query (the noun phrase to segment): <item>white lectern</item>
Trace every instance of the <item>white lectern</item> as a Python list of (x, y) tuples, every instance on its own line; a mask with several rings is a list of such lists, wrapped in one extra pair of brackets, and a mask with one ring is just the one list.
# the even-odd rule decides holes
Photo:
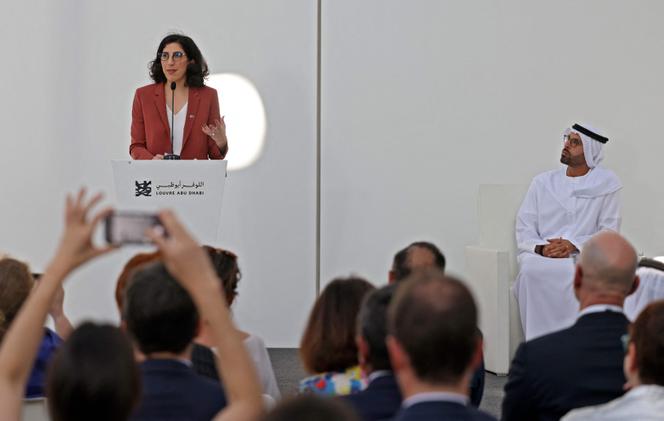
[(117, 160), (112, 162), (117, 206), (118, 210), (136, 210), (153, 212), (166, 208), (174, 210), (181, 219), (200, 242), (214, 244), (217, 239), (226, 176), (227, 160), (130, 160)]

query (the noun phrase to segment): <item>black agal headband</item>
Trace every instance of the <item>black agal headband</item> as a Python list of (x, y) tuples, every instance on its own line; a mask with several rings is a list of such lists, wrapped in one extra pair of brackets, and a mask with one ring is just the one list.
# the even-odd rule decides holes
[(607, 143), (609, 139), (608, 138), (593, 132), (578, 124), (573, 124), (572, 129), (589, 137), (603, 144)]

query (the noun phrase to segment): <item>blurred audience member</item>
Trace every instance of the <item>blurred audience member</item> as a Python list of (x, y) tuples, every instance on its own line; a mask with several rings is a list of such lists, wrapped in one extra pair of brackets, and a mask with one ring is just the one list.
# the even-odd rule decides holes
[[(127, 286), (130, 279), (137, 269), (151, 263), (161, 261), (162, 257), (159, 251), (136, 254), (126, 263), (121, 272), (116, 283), (115, 296), (117, 306), (122, 318), (124, 297)], [(197, 374), (219, 381), (214, 352), (207, 346), (195, 343), (194, 344), (191, 351), (191, 359), (192, 367)], [(137, 349), (136, 352), (137, 360), (141, 361), (143, 357)]]
[(387, 327), (387, 310), (394, 293), (396, 285), (388, 285), (368, 294), (363, 303), (358, 317), (357, 328), (357, 341), (359, 365), (368, 379), (368, 384), (365, 390), (358, 393), (339, 397), (353, 407), (363, 420), (368, 421), (390, 419), (394, 417), (401, 405), (402, 397), (390, 363), (386, 345)]
[[(402, 281), (406, 279), (418, 270), (437, 269), (444, 273), (446, 265), (446, 260), (443, 254), (435, 244), (424, 241), (418, 241), (413, 243), (401, 250), (394, 256), (391, 270), (389, 271), (388, 280), (390, 284)], [(474, 373), (470, 385), (470, 404), (479, 408), (484, 393), (485, 375), (484, 359), (482, 355), (482, 362)], [(482, 339), (482, 334), (478, 327), (477, 333)]]
[(355, 342), (357, 318), (364, 295), (375, 289), (367, 280), (352, 277), (335, 279), (327, 285), (314, 304), (300, 344), (300, 354), (305, 370), (316, 375), (301, 380), (299, 388), (300, 392), (309, 392), (328, 395), (345, 395), (359, 392), (367, 385), (358, 364), (358, 350)]
[(623, 364), (623, 368), (627, 381), (627, 385), (630, 389), (625, 395), (605, 404), (571, 411), (563, 420), (567, 421), (596, 420), (608, 421), (629, 420), (649, 421), (661, 420), (664, 414), (664, 301), (657, 301), (650, 304), (643, 310), (629, 329), (629, 335), (625, 336), (623, 342), (627, 348)]
[(633, 247), (620, 235), (611, 231), (604, 231), (592, 237), (585, 244), (580, 254), (573, 282), (574, 292), (580, 304), (580, 312), (576, 323), (571, 327), (522, 343), (517, 350), (511, 365), (503, 403), (503, 420), (558, 420), (572, 409), (607, 402), (622, 395), (625, 378), (622, 367), (624, 355), (621, 337), (626, 334), (629, 322), (622, 309), (625, 298), (638, 288), (639, 280), (635, 273), (637, 265), (637, 256)]
[[(240, 330), (240, 334), (248, 351), (252, 358), (256, 367), (264, 394), (268, 395), (275, 400), (279, 400), (281, 396), (276, 380), (270, 358), (263, 340), (257, 336)], [(220, 280), (229, 308), (233, 304), (238, 294), (237, 289), (241, 277), (241, 273), (237, 261), (237, 256), (232, 252), (225, 250), (208, 246), (203, 246), (210, 257), (214, 268)], [(203, 319), (201, 326), (196, 342), (207, 347), (212, 347), (212, 340), (207, 322)]]
[[(71, 325), (63, 310), (64, 290), (60, 286), (52, 302), (49, 313), (52, 317), (58, 333), (46, 328), (40, 328), (43, 332), (37, 355), (29, 378), (25, 393), (26, 398), (44, 397), (46, 371), (52, 355), (71, 332)], [(33, 288), (35, 284), (32, 273), (26, 264), (10, 258), (2, 258), (0, 262), (0, 340), (14, 319)]]
[(127, 420), (139, 400), (140, 394), (140, 373), (134, 360), (132, 346), (128, 338), (118, 328), (108, 325), (98, 325), (87, 322), (78, 327), (56, 353), (48, 372), (47, 392), (49, 412), (53, 421), (83, 421), (92, 420), (107, 421)]
[(140, 365), (143, 385), (141, 402), (132, 419), (137, 420), (160, 419), (174, 419), (209, 420), (226, 405), (226, 399), (218, 382), (196, 375), (191, 367), (190, 354), (199, 323), (199, 317), (194, 303), (188, 293), (169, 273), (160, 261), (139, 268), (128, 282), (124, 304), (124, 321), (129, 332), (145, 359)]
[(399, 421), (414, 420), (495, 420), (491, 416), (471, 406), (469, 400), (469, 385), (473, 374), (481, 362), (482, 354), (482, 340), (477, 334), (477, 309), (471, 293), (465, 285), (456, 279), (446, 276), (439, 270), (430, 269), (417, 272), (400, 285), (388, 309), (388, 335), (387, 343), (390, 360), (404, 399), (400, 410), (394, 419)]

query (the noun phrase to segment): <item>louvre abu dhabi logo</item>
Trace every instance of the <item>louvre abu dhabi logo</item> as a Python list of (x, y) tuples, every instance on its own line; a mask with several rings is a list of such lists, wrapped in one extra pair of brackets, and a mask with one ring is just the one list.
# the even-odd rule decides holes
[(146, 180), (139, 182), (140, 181), (135, 181), (135, 197), (144, 196), (150, 197), (152, 192), (152, 182), (148, 180)]

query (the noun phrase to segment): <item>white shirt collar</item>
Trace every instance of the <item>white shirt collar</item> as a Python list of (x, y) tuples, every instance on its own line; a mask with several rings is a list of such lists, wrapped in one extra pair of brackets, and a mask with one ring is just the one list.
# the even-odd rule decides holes
[(597, 305), (592, 305), (585, 308), (579, 312), (578, 316), (579, 318), (588, 314), (604, 312), (609, 311), (620, 313), (624, 312), (622, 307), (616, 305), (600, 304), (595, 304)]
[(458, 403), (462, 405), (467, 406), (469, 402), (469, 398), (465, 395), (451, 392), (426, 392), (416, 394), (404, 400), (402, 404), (402, 408), (407, 408), (413, 405), (424, 402), (449, 402)]
[(191, 360), (182, 358), (175, 360), (181, 363), (190, 368), (193, 368), (193, 364)]
[(368, 378), (368, 382), (370, 383), (377, 379), (378, 378), (387, 376), (392, 374), (392, 371), (386, 370), (376, 370), (369, 374), (367, 378)]

